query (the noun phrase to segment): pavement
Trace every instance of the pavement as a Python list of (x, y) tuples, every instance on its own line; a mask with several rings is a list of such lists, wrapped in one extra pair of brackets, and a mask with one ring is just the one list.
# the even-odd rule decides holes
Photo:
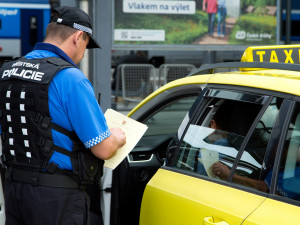
[(225, 37), (218, 37), (217, 32), (217, 23), (215, 23), (215, 27), (213, 36), (211, 37), (207, 34), (206, 34), (202, 36), (194, 42), (193, 43), (193, 44), (200, 45), (224, 45), (228, 44), (229, 35), (231, 32), (235, 23), (236, 23), (236, 18), (232, 18), (228, 17), (230, 18), (226, 18), (226, 29), (226, 33)]

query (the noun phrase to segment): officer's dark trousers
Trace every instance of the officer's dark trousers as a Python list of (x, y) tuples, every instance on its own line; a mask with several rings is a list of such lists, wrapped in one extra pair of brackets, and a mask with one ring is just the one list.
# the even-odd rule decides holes
[(41, 186), (36, 186), (19, 182), (11, 181), (6, 181), (4, 188), (5, 201), (6, 219), (6, 225), (87, 225), (89, 222), (89, 198), (86, 193), (86, 192), (75, 189), (57, 188)]

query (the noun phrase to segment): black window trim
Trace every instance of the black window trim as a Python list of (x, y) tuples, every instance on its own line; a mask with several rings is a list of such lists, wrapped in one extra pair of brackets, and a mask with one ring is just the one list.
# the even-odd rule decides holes
[[(195, 109), (189, 111), (191, 117), (184, 130), (180, 139), (176, 145), (171, 147), (166, 151), (168, 152), (172, 147), (172, 151), (176, 154), (180, 148), (180, 144), (189, 127), (191, 123), (195, 122), (196, 119), (200, 118), (204, 114), (203, 110), (212, 99), (220, 98), (222, 97), (211, 96), (208, 94), (212, 93), (211, 90), (227, 91), (238, 92), (244, 92), (245, 94), (254, 95), (258, 96), (259, 95), (262, 97), (266, 97), (266, 95), (265, 94), (258, 94), (255, 92), (251, 92), (243, 90), (237, 90), (233, 89), (228, 86), (227, 87), (229, 88), (224, 88), (218, 84), (215, 88), (215, 85), (207, 85), (199, 95), (195, 103), (198, 102), (198, 106), (193, 105), (192, 108), (195, 107)], [(250, 128), (252, 135), (252, 133), (257, 124), (259, 120), (257, 118), (261, 118), (261, 117), (265, 110), (267, 106), (269, 106), (270, 102), (272, 101), (273, 97), (268, 95), (268, 100), (262, 102), (263, 107), (261, 111), (260, 111), (254, 122), (255, 126), (252, 123), (253, 129), (253, 130)], [(244, 141), (239, 151), (237, 156), (241, 157), (247, 142)], [(250, 136), (249, 135), (249, 130), (245, 138), (245, 139), (249, 140)], [(169, 166), (174, 167), (175, 162), (171, 162)], [(239, 163), (235, 160), (234, 165)], [(230, 175), (229, 177), (230, 181), (232, 178)], [(233, 173), (234, 169), (230, 172)], [(252, 102), (255, 104), (254, 100)], [(243, 149), (243, 151), (240, 150)]]
[(234, 162), (232, 169), (231, 168), (231, 173), (228, 179), (228, 182), (232, 183), (233, 177), (242, 156), (245, 151), (245, 147), (247, 146), (248, 142), (256, 127), (266, 110), (267, 109), (274, 98), (273, 96), (269, 96), (268, 100), (265, 102), (262, 108), (256, 117), (252, 124), (239, 149), (238, 148), (238, 153)]
[[(191, 122), (195, 120), (194, 119), (201, 111), (205, 106), (207, 104), (202, 101), (207, 102), (207, 98), (203, 98), (207, 92), (209, 90), (205, 87), (199, 94), (195, 101), (187, 113), (189, 114), (190, 118), (184, 129), (182, 133), (182, 135), (178, 141), (178, 135), (176, 135), (176, 141), (174, 141), (174, 144), (169, 146), (169, 147), (167, 150), (167, 155), (172, 155), (177, 153), (180, 147), (180, 142), (181, 144), (182, 139), (187, 131), (188, 128)], [(172, 168), (174, 166), (174, 162), (170, 162)], [(170, 151), (175, 152), (170, 154)], [(181, 124), (180, 126), (182, 126)]]
[(288, 93), (274, 91), (272, 90), (258, 88), (243, 86), (230, 85), (218, 84), (209, 84), (205, 87), (211, 89), (221, 89), (228, 90), (239, 91), (257, 94), (261, 95), (265, 95), (272, 96), (285, 99), (292, 100), (299, 99), (300, 101), (300, 96), (296, 96)]
[[(183, 134), (182, 136), (183, 138), (189, 126), (192, 122), (195, 122), (195, 117), (200, 118), (198, 117), (202, 117), (203, 112), (203, 108), (206, 107), (209, 102), (213, 99), (220, 98), (225, 99), (229, 99), (222, 96), (210, 96), (216, 91), (220, 91), (220, 92), (224, 91), (233, 92), (239, 92), (250, 95), (264, 97), (268, 97), (260, 103), (256, 103), (255, 101), (247, 101), (256, 104), (260, 104), (263, 106), (262, 108), (256, 117), (245, 138), (242, 144), (238, 150), (238, 153), (234, 162), (233, 166), (231, 170), (231, 174), (226, 182), (232, 183), (233, 176), (234, 174), (241, 157), (245, 150), (245, 148), (250, 138), (260, 119), (267, 108), (270, 104), (273, 99), (273, 96), (268, 95), (264, 94), (260, 94), (256, 92), (250, 92), (250, 91), (231, 89), (229, 86), (227, 89), (220, 87), (213, 87), (216, 85), (210, 85), (205, 88), (207, 90), (204, 95), (204, 97), (210, 97), (210, 99), (203, 98), (202, 102), (199, 103), (199, 107), (196, 114), (195, 112), (193, 116), (193, 117), (185, 129)], [(177, 147), (179, 148), (181, 140), (180, 141)], [(238, 99), (236, 99), (240, 101), (242, 100)]]
[[(274, 130), (275, 126), (272, 130), (271, 139), (274, 141), (279, 138), (276, 156), (274, 161), (273, 170), (271, 181), (270, 191), (270, 195), (276, 194), (277, 179), (279, 172), (280, 162), (285, 142), (285, 138), (287, 134), (288, 130), (288, 127), (291, 120), (293, 110), (295, 106), (295, 102), (293, 101), (288, 100), (284, 100), (280, 109), (279, 114), (285, 115), (286, 116), (284, 120), (279, 125), (277, 129), (281, 130), (280, 134), (278, 138), (274, 137), (276, 135), (276, 131)], [(279, 121), (280, 115), (278, 115), (277, 122), (276, 120), (275, 125)], [(275, 143), (272, 145), (276, 145), (276, 141)], [(272, 134), (275, 133), (275, 135)]]
[(267, 151), (272, 148), (272, 145), (275, 146), (277, 145), (277, 153), (274, 162), (273, 171), (271, 181), (271, 188), (267, 197), (271, 199), (290, 204), (298, 206), (300, 206), (300, 201), (278, 195), (276, 193), (277, 180), (279, 172), (280, 167), (280, 163), (286, 136), (287, 134), (289, 125), (291, 121), (296, 104), (296, 103), (300, 104), (300, 99), (298, 96), (294, 96), (296, 101), (285, 99), (284, 100), (284, 101), (286, 105), (281, 108), (280, 111), (285, 117), (285, 119), (281, 126), (277, 126), (280, 131), (281, 129), (279, 137), (277, 138), (271, 135), (270, 140)]
[[(280, 134), (278, 147), (280, 154), (276, 154), (276, 157), (274, 163), (274, 171), (272, 175), (271, 188), (269, 192), (267, 193), (251, 188), (244, 186), (239, 185), (231, 182), (234, 170), (230, 171), (232, 172), (231, 177), (229, 182), (210, 178), (209, 177), (172, 167), (163, 165), (161, 168), (162, 169), (186, 175), (219, 184), (234, 188), (240, 190), (255, 194), (261, 196), (299, 206), (300, 202), (292, 199), (282, 197), (275, 194), (275, 188), (277, 177), (279, 171), (279, 167), (281, 156), (282, 151), (284, 143), (284, 138), (286, 135), (291, 117), (295, 104), (296, 103), (292, 104), (295, 100), (300, 102), (300, 96), (295, 96), (291, 94), (256, 88), (250, 87), (244, 87), (240, 86), (230, 85), (209, 84), (202, 92), (204, 92), (208, 89), (219, 89), (226, 90), (239, 91), (257, 94), (266, 95), (271, 96), (268, 100), (264, 105), (262, 109), (259, 113), (249, 131), (246, 137), (248, 138), (251, 136), (253, 127), (255, 128), (259, 120), (274, 97), (281, 98), (286, 102), (286, 106), (280, 108), (279, 113), (285, 112), (286, 118), (282, 124), (277, 129), (281, 129)], [(207, 102), (202, 99), (199, 103), (198, 107), (194, 110), (193, 115), (184, 131), (183, 136), (186, 132), (187, 128), (191, 122), (195, 120), (195, 115), (199, 116), (200, 111), (206, 106)], [(276, 143), (276, 139), (274, 136), (274, 126), (267, 147), (266, 152), (270, 150)], [(244, 151), (245, 146), (241, 149)], [(279, 115), (277, 119), (278, 121)], [(181, 139), (179, 143), (182, 141)]]
[[(269, 97), (269, 95), (264, 95), (242, 91), (236, 90), (227, 90), (216, 88), (208, 88), (208, 91), (206, 95), (205, 96), (213, 98), (228, 99), (232, 99), (245, 102), (249, 102), (257, 104), (261, 104), (261, 105), (265, 104), (266, 98), (264, 97)], [(231, 96), (232, 94), (236, 94), (234, 98), (230, 98), (226, 97), (227, 92), (231, 92)], [(251, 99), (240, 99), (241, 95), (246, 95), (251, 96)]]

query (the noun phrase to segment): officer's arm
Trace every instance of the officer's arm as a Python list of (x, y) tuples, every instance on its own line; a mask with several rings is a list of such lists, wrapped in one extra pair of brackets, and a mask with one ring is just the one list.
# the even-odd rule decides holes
[(124, 133), (121, 129), (117, 128), (112, 128), (111, 131), (111, 135), (107, 138), (105, 139), (101, 142), (91, 147), (91, 150), (93, 154), (97, 157), (101, 159), (106, 160), (110, 158), (115, 154), (117, 150), (123, 146), (126, 142), (126, 138)]

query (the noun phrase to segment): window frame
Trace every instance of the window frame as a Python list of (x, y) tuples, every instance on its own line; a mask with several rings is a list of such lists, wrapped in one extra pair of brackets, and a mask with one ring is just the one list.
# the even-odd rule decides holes
[[(268, 90), (238, 86), (213, 84), (211, 85), (207, 85), (206, 87), (199, 96), (202, 95), (201, 100), (197, 99), (196, 101), (198, 105), (194, 107), (193, 111), (190, 110), (190, 120), (186, 124), (182, 135), (178, 141), (175, 147), (179, 147), (186, 132), (190, 124), (198, 118), (202, 116), (203, 110), (206, 106), (209, 100), (203, 98), (207, 93), (209, 89), (218, 89), (222, 90), (247, 93), (257, 95), (268, 95), (269, 97), (258, 114), (250, 128), (240, 149), (237, 157), (234, 163), (235, 168), (231, 172), (230, 178), (226, 181), (214, 179), (193, 173), (169, 166), (162, 166), (162, 169), (168, 170), (211, 182), (221, 184), (226, 186), (264, 196), (268, 196), (273, 199), (295, 204), (295, 201), (296, 200), (285, 199), (282, 197), (275, 194), (275, 189), (277, 174), (273, 172), (270, 191), (267, 193), (233, 183), (232, 180), (236, 167), (245, 149), (247, 143), (259, 121), (265, 111), (272, 101), (274, 97), (277, 97), (283, 99), (282, 107), (279, 110), (278, 116), (275, 122), (276, 128), (280, 132), (274, 132), (275, 125), (273, 126), (270, 138), (266, 150), (266, 155), (277, 143), (277, 152), (273, 166), (274, 172), (278, 172), (284, 141), (293, 110), (294, 105), (292, 100), (298, 100), (300, 105), (300, 97), (285, 93)], [(286, 117), (283, 121), (278, 124), (279, 114)], [(300, 201), (295, 205), (300, 205)], [(172, 146), (173, 150), (175, 146)]]
[(280, 166), (283, 150), (288, 131), (289, 123), (290, 125), (293, 115), (293, 114), (297, 104), (300, 104), (300, 100), (299, 96), (294, 98), (295, 101), (285, 99), (288, 104), (286, 106), (284, 110), (287, 112), (286, 116), (279, 139), (278, 144), (278, 151), (275, 158), (273, 170), (274, 171), (272, 175), (271, 182), (270, 198), (276, 200), (294, 205), (300, 206), (300, 201), (289, 198), (282, 196), (276, 194), (278, 176), (280, 168)]
[[(264, 98), (262, 104), (261, 102), (262, 108), (256, 118), (250, 129), (252, 130), (251, 134), (259, 121), (258, 116), (260, 118), (271, 101), (272, 101), (273, 97), (268, 95), (262, 94), (258, 94), (255, 92), (251, 92), (242, 90), (237, 90), (233, 88), (226, 88), (210, 86), (207, 86), (199, 96), (195, 103), (198, 103), (198, 106), (193, 105), (194, 110), (190, 110), (189, 114), (191, 118), (187, 124), (182, 135), (180, 135), (180, 139), (176, 145), (177, 150), (178, 149), (182, 140), (188, 129), (191, 123), (195, 123), (199, 118), (203, 119), (203, 115), (205, 112), (208, 104), (215, 99), (222, 99), (241, 100), (238, 98), (241, 94), (245, 95), (251, 95), (252, 99), (249, 98), (246, 102), (254, 102), (258, 97), (268, 97)], [(226, 98), (219, 96), (219, 92), (230, 92), (235, 94), (236, 98)], [(245, 140), (249, 138), (249, 130), (244, 140), (242, 146), (240, 146), (244, 148), (246, 144)], [(237, 157), (241, 157), (244, 150), (242, 152), (240, 147)], [(236, 158), (233, 165), (237, 164)], [(211, 177), (207, 179), (212, 180)], [(173, 164), (174, 166), (173, 161), (172, 166), (173, 168)], [(199, 175), (195, 174), (197, 177)]]

